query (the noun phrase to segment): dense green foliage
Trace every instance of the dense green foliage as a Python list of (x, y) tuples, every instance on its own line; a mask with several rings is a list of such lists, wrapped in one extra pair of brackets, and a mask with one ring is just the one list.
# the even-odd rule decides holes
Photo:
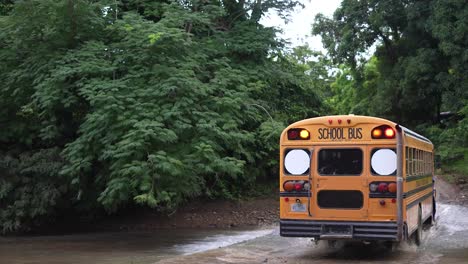
[(73, 211), (79, 214), (88, 214), (105, 209), (111, 212), (126, 206), (137, 204), (160, 209), (170, 208), (189, 198), (200, 196), (234, 198), (254, 187), (258, 178), (274, 178), (277, 170), (277, 140), (282, 129), (290, 122), (319, 114), (321, 102), (301, 66), (282, 50), (283, 42), (276, 38), (276, 30), (259, 25), (260, 17), (271, 8), (287, 11), (299, 3), (290, 0), (252, 1), (141, 1), (37, 0), (33, 1), (17, 1), (15, 5), (2, 7), (0, 42), (0, 78), (1, 88), (0, 131), (2, 182), (0, 189), (0, 226), (3, 231), (10, 231), (40, 223), (52, 214)]
[[(278, 38), (275, 30), (258, 23), (269, 10), (278, 10), (283, 17), (300, 2), (292, 0), (205, 1), (141, 0), (31, 0), (27, 1), (2, 1), (0, 8), (0, 162), (0, 229), (4, 232), (26, 229), (67, 213), (90, 216), (137, 205), (166, 210), (194, 197), (235, 199), (251, 191), (260, 180), (277, 178), (278, 136), (287, 124), (304, 118), (333, 113), (351, 113), (381, 116), (400, 122), (430, 137), (437, 145), (442, 161), (456, 171), (466, 171), (468, 127), (467, 88), (467, 5), (463, 0), (441, 1), (368, 1), (344, 0), (332, 18), (317, 16), (313, 33), (321, 35), (329, 57), (303, 46), (287, 50), (284, 41)], [(451, 118), (442, 120), (441, 111), (451, 111)], [(368, 60), (364, 53), (374, 47), (375, 51)]]
[[(367, 1), (344, 0), (335, 12), (333, 18), (317, 15), (314, 25), (314, 33), (322, 36), (323, 43), (335, 63), (342, 65), (341, 70), (332, 86), (334, 94), (329, 100), (337, 113), (350, 113), (380, 116), (399, 122), (431, 138), (434, 142), (445, 169), (467, 174), (468, 122), (468, 65), (468, 3), (462, 0), (400, 1), (367, 0)], [(375, 47), (375, 51), (370, 59), (366, 59), (365, 53)], [(450, 113), (441, 116), (442, 111)]]

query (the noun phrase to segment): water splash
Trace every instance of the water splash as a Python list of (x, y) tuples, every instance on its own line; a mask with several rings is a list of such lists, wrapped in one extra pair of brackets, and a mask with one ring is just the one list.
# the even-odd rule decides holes
[(437, 209), (436, 224), (429, 229), (424, 236), (424, 244), (426, 248), (431, 248), (440, 250), (449, 249), (468, 248), (468, 242), (466, 238), (468, 235), (468, 208), (460, 205), (438, 204)]
[(197, 239), (190, 242), (188, 244), (176, 245), (174, 247), (176, 251), (184, 255), (189, 255), (195, 253), (206, 251), (213, 249), (224, 247), (254, 239), (268, 235), (273, 233), (275, 229), (266, 229), (268, 230), (244, 231), (234, 231), (233, 233), (217, 235), (208, 236), (202, 239)]

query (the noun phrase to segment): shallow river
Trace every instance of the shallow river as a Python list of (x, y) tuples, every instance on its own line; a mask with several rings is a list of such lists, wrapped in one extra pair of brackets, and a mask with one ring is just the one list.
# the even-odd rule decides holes
[(316, 245), (307, 238), (285, 238), (279, 237), (277, 228), (257, 230), (168, 230), (149, 233), (131, 233), (127, 232), (115, 233), (86, 234), (59, 236), (15, 237), (0, 238), (0, 263), (14, 264), (19, 263), (35, 264), (40, 263), (62, 264), (74, 263), (78, 264), (103, 263), (121, 264), (126, 263), (140, 264), (153, 263), (376, 263), (441, 263), (445, 264), (458, 263), (468, 263), (468, 208), (455, 205), (439, 205), (437, 224), (424, 232), (423, 246), (419, 247), (403, 244), (397, 250), (390, 252), (382, 247), (357, 244), (342, 245), (335, 249), (329, 249), (323, 244)]

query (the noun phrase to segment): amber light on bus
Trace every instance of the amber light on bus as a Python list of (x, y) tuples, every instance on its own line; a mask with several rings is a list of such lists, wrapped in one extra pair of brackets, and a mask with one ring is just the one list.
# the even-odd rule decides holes
[(382, 125), (373, 129), (371, 134), (373, 139), (391, 139), (395, 138), (395, 130), (389, 126), (386, 125)]
[(287, 134), (288, 136), (288, 140), (305, 140), (310, 139), (310, 134), (308, 130), (300, 128), (296, 128), (288, 130)]

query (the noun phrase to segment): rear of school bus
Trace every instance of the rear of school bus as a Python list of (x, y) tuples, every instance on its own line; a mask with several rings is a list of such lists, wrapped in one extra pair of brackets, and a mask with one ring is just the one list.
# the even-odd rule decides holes
[(294, 123), (283, 131), (280, 141), (280, 235), (292, 237), (311, 237), (318, 240), (377, 240), (398, 241), (396, 185), (397, 159), (397, 147), (396, 124), (384, 119), (363, 116), (343, 115), (313, 118)]

